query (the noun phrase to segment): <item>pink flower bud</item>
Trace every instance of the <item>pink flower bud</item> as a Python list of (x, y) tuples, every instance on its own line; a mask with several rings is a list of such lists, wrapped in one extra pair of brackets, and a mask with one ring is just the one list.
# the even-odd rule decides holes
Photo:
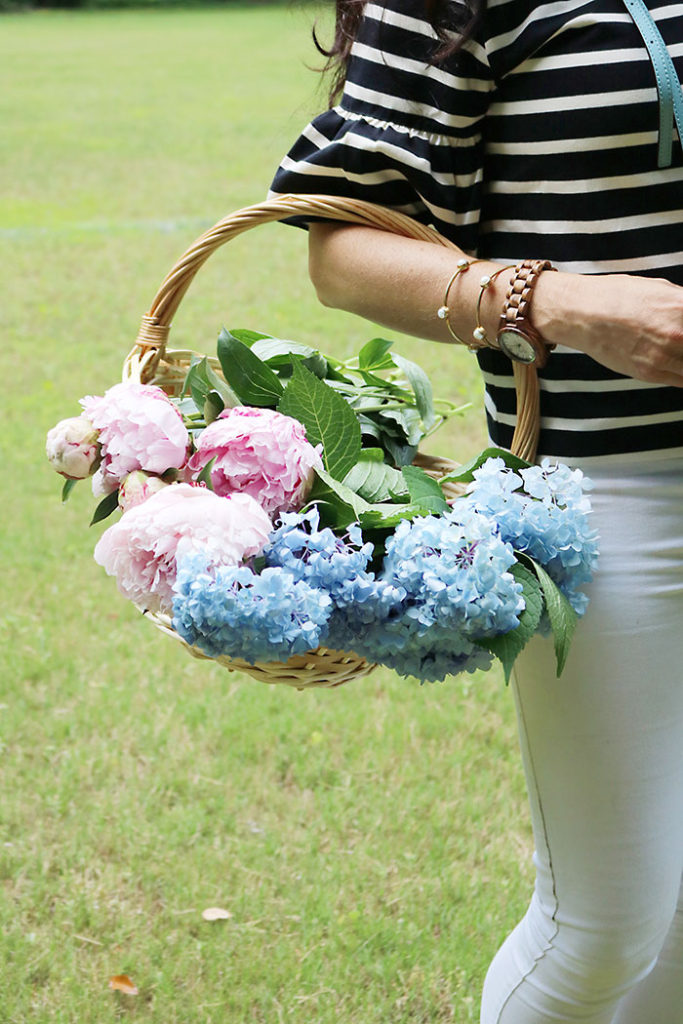
[(101, 449), (98, 440), (99, 433), (93, 426), (92, 422), (85, 416), (63, 419), (47, 433), (46, 455), (54, 469), (68, 479), (84, 479), (93, 474), (99, 465)]
[(146, 473), (140, 470), (136, 470), (126, 476), (119, 488), (118, 499), (119, 507), (124, 512), (147, 500), (152, 495), (169, 485), (158, 476)]
[(117, 490), (119, 484), (118, 479), (107, 471), (107, 466), (104, 458), (97, 470), (92, 477), (92, 492), (95, 498), (102, 498)]

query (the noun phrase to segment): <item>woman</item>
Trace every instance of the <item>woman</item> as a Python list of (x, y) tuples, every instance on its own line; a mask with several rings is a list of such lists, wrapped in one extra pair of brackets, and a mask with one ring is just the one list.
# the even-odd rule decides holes
[[(683, 528), (683, 156), (679, 140), (667, 138), (672, 116), (659, 96), (644, 39), (621, 0), (561, 0), (537, 5), (511, 0), (475, 0), (476, 9), (443, 0), (391, 0), (385, 3), (338, 0), (336, 39), (329, 54), (345, 87), (339, 103), (308, 126), (281, 165), (272, 192), (305, 192), (352, 196), (391, 206), (434, 225), (459, 246), (459, 252), (354, 225), (310, 223), (310, 273), (322, 301), (424, 339), (492, 344), (476, 353), (485, 379), (488, 426), (493, 442), (509, 447), (514, 423), (513, 362), (495, 345), (512, 270), (495, 275), (503, 265), (547, 259), (558, 272), (536, 267), (523, 329), (531, 348), (511, 355), (537, 359), (542, 388), (540, 453), (588, 469), (594, 481), (593, 514), (602, 539), (600, 568), (564, 674), (556, 681), (548, 641), (535, 639), (518, 660), (514, 687), (535, 840), (536, 886), (528, 912), (494, 958), (484, 985), (481, 1024), (547, 1024), (561, 1020), (601, 1024), (683, 1024), (683, 900), (679, 908), (683, 860)], [(680, 5), (651, 0), (652, 13), (680, 75), (683, 71), (683, 18)], [(458, 269), (460, 257), (482, 262)]]

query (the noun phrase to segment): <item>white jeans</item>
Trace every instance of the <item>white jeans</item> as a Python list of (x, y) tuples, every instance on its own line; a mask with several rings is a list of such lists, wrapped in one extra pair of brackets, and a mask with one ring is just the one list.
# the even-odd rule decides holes
[(595, 483), (593, 521), (601, 536), (601, 556), (586, 616), (579, 624), (567, 667), (559, 681), (555, 676), (551, 641), (536, 637), (518, 661), (514, 688), (533, 822), (537, 879), (529, 910), (495, 956), (485, 981), (480, 1024), (545, 1024), (568, 1021), (590, 1024), (683, 1024), (683, 901), (680, 896), (683, 867), (683, 459), (588, 471)]

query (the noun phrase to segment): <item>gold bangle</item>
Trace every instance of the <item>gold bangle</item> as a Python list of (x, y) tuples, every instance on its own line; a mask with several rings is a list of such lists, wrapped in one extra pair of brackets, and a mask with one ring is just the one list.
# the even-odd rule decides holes
[(450, 278), (446, 286), (443, 303), (437, 310), (436, 316), (440, 319), (445, 320), (446, 326), (451, 336), (457, 343), (465, 346), (472, 350), (471, 346), (456, 334), (452, 327), (450, 320), (450, 309), (448, 303), (450, 291), (455, 281), (460, 275), (468, 270), (471, 265), (485, 261), (478, 259), (461, 258), (458, 262), (455, 271)]
[(479, 348), (484, 347), (497, 347), (487, 336), (484, 328), (481, 323), (481, 308), (483, 296), (485, 292), (499, 275), (507, 270), (515, 269), (515, 264), (503, 266), (491, 274), (482, 276), (480, 283), (480, 290), (476, 307), (476, 324), (473, 334), (476, 344), (471, 346), (475, 351)]

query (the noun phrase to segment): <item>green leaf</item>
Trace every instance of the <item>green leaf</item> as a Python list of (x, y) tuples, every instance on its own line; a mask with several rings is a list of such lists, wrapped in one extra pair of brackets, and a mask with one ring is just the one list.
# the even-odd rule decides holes
[(413, 391), (394, 382), (386, 380), (372, 372), (363, 369), (359, 370), (364, 382), (375, 393), (365, 398), (364, 395), (360, 402), (354, 399), (353, 404), (356, 409), (360, 405), (368, 403), (376, 407), (379, 397), (377, 392), (381, 392), (381, 397), (388, 400), (397, 399), (411, 407), (415, 401)]
[(318, 505), (321, 511), (321, 520), (324, 524), (338, 529), (346, 527), (355, 522), (359, 523), (364, 531), (393, 529), (404, 519), (413, 519), (424, 514), (423, 510), (413, 504), (377, 503), (369, 503), (345, 485), (332, 477), (323, 470), (316, 473), (316, 479), (309, 495), (309, 501)]
[(225, 380), (218, 375), (211, 366), (207, 357), (202, 361), (207, 382), (213, 391), (217, 392), (223, 401), (224, 408), (232, 408), (241, 404), (235, 393), (234, 393)]
[(513, 666), (517, 657), (537, 630), (540, 621), (544, 603), (540, 585), (534, 573), (520, 563), (516, 563), (510, 571), (522, 585), (525, 610), (521, 613), (519, 624), (514, 630), (496, 637), (477, 641), (478, 645), (488, 650), (502, 662), (506, 684), (508, 684)]
[(217, 457), (214, 457), (207, 462), (197, 477), (197, 482), (205, 485), (210, 490), (214, 491), (211, 472)]
[(361, 429), (363, 435), (369, 436), (379, 440), (381, 434), (381, 430), (378, 424), (371, 418), (359, 412), (357, 416)]
[(117, 509), (118, 505), (118, 489), (109, 494), (102, 499), (96, 508), (90, 523), (91, 526), (107, 518)]
[(380, 434), (380, 439), (394, 463), (399, 467), (403, 467), (411, 465), (417, 453), (417, 446), (405, 444), (398, 441), (388, 433), (384, 432)]
[(432, 387), (428, 377), (424, 370), (416, 364), (395, 353), (393, 358), (398, 367), (403, 371), (411, 385), (414, 393), (418, 411), (425, 427), (428, 431), (437, 420), (434, 411)]
[(322, 502), (328, 505), (334, 512), (334, 523), (329, 525), (333, 525), (338, 528), (343, 528), (358, 520), (363, 513), (371, 508), (370, 504), (352, 490), (324, 470), (316, 470), (316, 479), (309, 495), (309, 502), (318, 503)]
[(388, 353), (393, 344), (392, 342), (381, 338), (375, 338), (364, 345), (359, 352), (358, 361), (359, 369), (362, 370), (374, 371), (395, 368), (396, 364), (393, 359)]
[(61, 499), (62, 503), (66, 502), (68, 499), (72, 490), (78, 482), (78, 479), (73, 479), (67, 478), (64, 483), (61, 494)]
[(396, 499), (405, 499), (409, 494), (408, 487), (402, 473), (385, 462), (383, 450), (376, 448), (362, 449), (358, 461), (345, 476), (343, 483), (369, 502), (390, 502)]
[(386, 429), (386, 424), (379, 425), (375, 419), (359, 412), (358, 417), (363, 438), (371, 438), (380, 445), (392, 464), (399, 467), (412, 464), (417, 451), (417, 446), (407, 444), (403, 435), (398, 437), (397, 432), (392, 429)]
[(204, 406), (208, 392), (210, 388), (202, 367), (203, 360), (201, 361), (194, 361), (187, 372), (183, 386), (183, 394), (190, 393), (195, 407), (198, 412), (203, 413)]
[(558, 679), (560, 677), (565, 666), (575, 628), (578, 621), (578, 617), (568, 600), (542, 566), (525, 554), (524, 561), (530, 564), (539, 581), (545, 601), (545, 605), (553, 634)]
[(419, 508), (432, 513), (439, 514), (446, 511), (449, 507), (439, 483), (431, 477), (421, 468), (414, 466), (404, 466), (401, 471), (409, 490), (411, 503)]
[(283, 387), (275, 373), (242, 342), (224, 328), (218, 338), (218, 357), (226, 380), (241, 402), (245, 404), (261, 407), (276, 407), (283, 393)]
[(195, 418), (199, 410), (197, 410), (195, 403), (191, 396), (186, 396), (184, 397), (171, 399), (173, 403), (184, 419), (191, 418)]
[(290, 380), (278, 404), (279, 411), (300, 421), (305, 427), (308, 439), (314, 445), (321, 443), (323, 447), (323, 459), (326, 471), (337, 480), (341, 481), (358, 460), (361, 450), (361, 432), (357, 417), (347, 402), (331, 388), (297, 362)]
[(204, 405), (204, 416), (207, 426), (218, 417), (225, 407), (223, 400), (219, 393), (215, 389), (208, 392)]
[(252, 347), (252, 352), (275, 370), (290, 376), (295, 362), (299, 361), (320, 379), (325, 379), (328, 368), (328, 361), (320, 352), (310, 346), (291, 341), (272, 338), (266, 338), (255, 342)]
[(223, 408), (231, 408), (240, 404), (238, 398), (228, 385), (213, 369), (210, 365), (207, 356), (203, 359), (193, 362), (188, 370), (183, 387), (183, 393), (189, 390), (196, 408), (200, 413), (204, 413), (208, 394), (214, 390), (220, 397), (223, 403)]
[(374, 415), (378, 421), (388, 430), (393, 430), (396, 436), (402, 436), (408, 445), (417, 446), (425, 435), (423, 422), (419, 412), (415, 407), (405, 406), (399, 409), (383, 409)]
[(328, 369), (325, 378), (329, 385), (334, 382), (338, 382), (340, 386), (345, 384), (346, 385), (354, 386), (354, 379), (347, 371), (344, 365), (335, 360), (327, 354), (325, 357), (328, 363)]
[(363, 530), (385, 529), (394, 529), (402, 520), (411, 520), (425, 515), (424, 510), (413, 504), (378, 503), (373, 505), (360, 515), (358, 521)]
[(359, 457), (361, 461), (365, 462), (384, 463), (384, 454), (381, 448), (375, 447), (363, 448)]
[(516, 470), (530, 467), (532, 464), (504, 449), (491, 447), (484, 450), (468, 462), (463, 464), (452, 472), (441, 478), (441, 482), (459, 482), (466, 483), (474, 480), (474, 471), (478, 469), (490, 458), (501, 458), (507, 467)]
[(272, 336), (259, 332), (248, 329), (232, 329), (228, 333), (225, 327), (221, 330), (230, 334), (235, 338), (250, 348), (257, 342), (263, 340), (272, 339)]

